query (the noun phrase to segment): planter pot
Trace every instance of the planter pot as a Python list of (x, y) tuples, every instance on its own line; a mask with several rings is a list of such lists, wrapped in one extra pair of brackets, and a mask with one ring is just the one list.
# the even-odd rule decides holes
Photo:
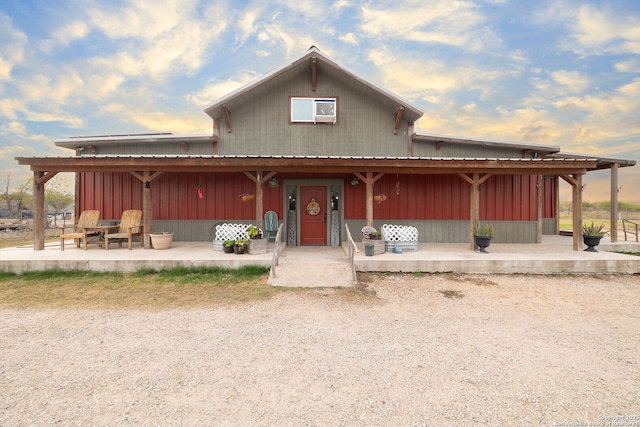
[(248, 250), (249, 254), (265, 254), (267, 251), (267, 239), (263, 239), (262, 238), (258, 239), (250, 239)]
[(232, 246), (224, 246), (223, 244), (223, 252), (226, 253), (234, 253), (234, 247)]
[(478, 248), (477, 252), (482, 253), (489, 253), (485, 250), (490, 244), (492, 237), (486, 236), (474, 236), (474, 240), (475, 244)]
[(244, 254), (245, 252), (245, 246), (234, 245), (233, 248), (234, 253), (237, 254)]
[(172, 241), (174, 234), (172, 233), (168, 233), (164, 234), (150, 234), (151, 241), (153, 248), (159, 250), (165, 250), (171, 247)]
[(365, 245), (365, 255), (368, 256), (372, 256), (374, 255), (374, 251), (375, 249), (373, 245)]
[(599, 245), (602, 236), (591, 236), (583, 235), (583, 241), (586, 246), (589, 246), (584, 251), (594, 252), (598, 252), (595, 248), (595, 246)]

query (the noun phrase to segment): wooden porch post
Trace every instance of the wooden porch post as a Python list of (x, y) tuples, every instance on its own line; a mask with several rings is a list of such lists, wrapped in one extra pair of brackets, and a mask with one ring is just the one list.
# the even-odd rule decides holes
[(34, 182), (33, 195), (34, 211), (33, 215), (34, 227), (34, 250), (44, 250), (45, 242), (44, 243), (45, 227), (45, 186), (46, 182), (55, 176), (58, 172), (51, 172), (47, 174), (41, 171), (34, 171)]
[(277, 174), (277, 172), (273, 171), (263, 175), (261, 171), (257, 171), (255, 176), (250, 172), (244, 172), (244, 174), (252, 180), (256, 185), (256, 224), (258, 228), (262, 229), (264, 226), (264, 199), (263, 184), (271, 178)]
[(573, 238), (573, 250), (577, 251), (581, 249), (582, 241), (582, 174), (574, 174), (573, 176), (561, 175), (562, 178), (567, 182), (572, 185), (572, 216), (573, 226), (572, 230)]
[(464, 174), (457, 175), (471, 185), (470, 200), (470, 226), (469, 230), (470, 240), (470, 250), (476, 250), (473, 234), (474, 226), (479, 223), (479, 193), (481, 184), (485, 182), (491, 175), (487, 174), (481, 176), (477, 173), (475, 173), (471, 176)]
[(537, 175), (537, 234), (536, 241), (538, 244), (542, 244), (543, 222), (543, 218), (544, 212), (543, 213), (544, 190), (544, 179), (543, 175)]
[(142, 173), (144, 178), (143, 183), (143, 216), (144, 220), (143, 233), (143, 245), (146, 250), (151, 248), (150, 234), (153, 229), (153, 218), (152, 201), (150, 172), (146, 171)]
[(45, 173), (36, 171), (34, 175), (33, 201), (34, 205), (33, 219), (34, 223), (34, 250), (44, 250), (44, 223), (45, 219), (44, 210), (44, 205), (45, 185), (39, 183), (44, 174)]
[(560, 190), (560, 181), (556, 175), (554, 179), (555, 193), (555, 231), (558, 236), (560, 233), (560, 194), (559, 196)]
[(132, 172), (130, 173), (142, 182), (143, 190), (143, 210), (143, 246), (146, 250), (151, 248), (150, 232), (151, 234), (153, 227), (152, 198), (151, 189), (151, 183), (164, 173), (160, 171), (153, 172), (149, 171), (143, 171), (142, 173), (136, 172)]
[(373, 204), (374, 200), (373, 189), (374, 183), (380, 179), (385, 173), (379, 173), (374, 177), (372, 172), (367, 172), (366, 176), (358, 172), (356, 172), (353, 174), (366, 184), (366, 226), (373, 226)]
[(613, 163), (611, 167), (611, 191), (610, 198), (611, 202), (610, 211), (610, 241), (613, 243), (617, 242), (618, 226), (618, 163)]

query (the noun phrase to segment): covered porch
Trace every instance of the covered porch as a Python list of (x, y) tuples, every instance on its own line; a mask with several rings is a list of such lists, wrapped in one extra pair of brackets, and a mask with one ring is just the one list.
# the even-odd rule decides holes
[[(570, 236), (544, 235), (540, 245), (491, 243), (487, 254), (470, 251), (467, 243), (422, 243), (418, 252), (388, 253), (366, 257), (361, 243), (356, 243), (360, 251), (354, 255), (354, 265), (357, 272), (401, 272), (502, 274), (640, 274), (640, 256), (628, 255), (619, 252), (640, 252), (640, 244), (633, 242), (613, 242), (606, 236), (597, 248), (599, 252), (573, 251), (573, 240)], [(219, 266), (229, 268), (235, 268), (245, 265), (261, 265), (267, 267), (271, 266), (275, 244), (269, 242), (266, 254), (244, 255), (227, 254), (213, 250), (212, 242), (174, 242), (169, 250), (147, 250), (136, 244), (131, 251), (118, 248), (107, 251), (95, 246), (86, 251), (69, 244), (64, 252), (58, 249), (59, 242), (50, 242), (44, 251), (34, 251), (32, 246), (0, 249), (0, 271), (16, 272), (51, 269), (66, 270), (85, 270), (111, 272), (133, 272), (146, 268), (161, 269), (177, 267)], [(331, 262), (349, 264), (348, 242), (339, 247), (313, 246), (298, 247), (284, 246), (281, 256), (295, 254), (296, 263), (304, 270), (308, 281), (297, 285), (308, 286), (311, 282), (323, 287), (331, 284), (323, 280), (323, 268), (313, 268)]]
[[(17, 158), (20, 165), (29, 165), (34, 174), (34, 250), (44, 250), (44, 195), (47, 181), (60, 172), (115, 172), (132, 174), (139, 181), (144, 222), (143, 246), (147, 249), (151, 248), (149, 234), (153, 230), (152, 189), (156, 179), (168, 172), (227, 172), (243, 173), (255, 183), (255, 220), (259, 227), (262, 223), (264, 212), (262, 201), (263, 186), (270, 179), (282, 173), (302, 173), (310, 171), (325, 174), (350, 174), (360, 179), (366, 185), (366, 224), (373, 224), (374, 185), (384, 174), (427, 175), (452, 175), (465, 182), (469, 189), (469, 239), (467, 250), (474, 248), (472, 234), (473, 225), (479, 222), (480, 200), (479, 193), (484, 181), (495, 175), (525, 175), (537, 177), (538, 187), (538, 222), (537, 243), (542, 242), (542, 181), (544, 176), (559, 176), (573, 187), (573, 251), (579, 251), (582, 246), (582, 177), (590, 170), (612, 168), (612, 183), (616, 181), (618, 163), (599, 159), (564, 156), (549, 158), (493, 158), (475, 159), (399, 157), (390, 158), (370, 157), (257, 156), (85, 156), (64, 158)], [(617, 205), (616, 192), (612, 191), (612, 216)]]

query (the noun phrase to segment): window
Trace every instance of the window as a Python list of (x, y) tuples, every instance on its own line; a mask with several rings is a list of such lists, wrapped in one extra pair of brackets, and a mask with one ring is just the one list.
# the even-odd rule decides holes
[(336, 123), (337, 115), (337, 98), (313, 98), (291, 97), (291, 122), (314, 123)]

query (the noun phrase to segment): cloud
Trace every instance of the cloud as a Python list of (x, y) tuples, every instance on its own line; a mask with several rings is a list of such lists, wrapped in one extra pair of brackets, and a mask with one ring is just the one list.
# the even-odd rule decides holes
[(461, 90), (470, 91), (478, 91), (481, 97), (489, 93), (497, 80), (514, 72), (507, 69), (485, 69), (479, 64), (471, 62), (459, 64), (455, 64), (446, 60), (428, 59), (423, 56), (408, 54), (397, 54), (386, 48), (370, 51), (368, 55), (369, 60), (380, 70), (382, 82), (381, 86), (408, 99), (423, 99), (434, 104), (443, 102), (444, 95)]
[(10, 18), (0, 12), (0, 82), (11, 80), (11, 73), (16, 64), (22, 63), (24, 59), (24, 50), (28, 41), (25, 34), (14, 27)]
[(630, 10), (625, 10), (625, 5), (621, 3), (620, 7), (613, 8), (610, 3), (604, 2), (600, 5), (584, 4), (573, 2), (555, 2), (547, 9), (541, 10), (534, 14), (536, 23), (559, 23), (563, 25), (567, 35), (560, 43), (561, 48), (571, 51), (583, 56), (613, 54), (640, 54), (640, 22), (634, 2)]
[(75, 40), (84, 38), (89, 33), (89, 27), (85, 21), (74, 21), (57, 30), (53, 31), (52, 36), (50, 39), (43, 40), (40, 44), (41, 49), (46, 53), (50, 53), (58, 46), (67, 46)]
[(562, 96), (577, 94), (582, 94), (584, 90), (591, 89), (591, 79), (588, 77), (576, 71), (562, 70), (558, 70), (550, 73), (547, 79), (537, 76), (531, 79), (532, 85), (536, 91), (535, 94), (528, 99), (535, 104), (552, 102)]
[(141, 0), (136, 2), (130, 1), (123, 8), (113, 9), (106, 5), (95, 7), (87, 12), (93, 30), (103, 33), (112, 43), (116, 53), (91, 59), (93, 63), (109, 69), (118, 74), (136, 77), (142, 76), (161, 81), (174, 74), (191, 74), (197, 72), (209, 59), (209, 49), (227, 27), (226, 9), (223, 3), (216, 3), (208, 7), (203, 12), (198, 10), (196, 0), (185, 1), (167, 0), (161, 1)]
[(246, 71), (226, 80), (220, 80), (214, 79), (208, 82), (206, 86), (195, 93), (189, 94), (186, 97), (188, 102), (203, 109), (214, 102), (241, 87), (255, 80), (260, 77), (260, 74), (252, 71)]
[[(363, 34), (372, 38), (388, 40), (407, 40), (416, 42), (447, 45), (471, 51), (479, 51), (490, 46), (496, 46), (500, 44), (499, 40), (487, 26), (483, 26), (486, 22), (486, 18), (479, 12), (479, 8), (470, 2), (454, 2), (446, 0), (432, 2), (410, 1), (403, 7), (398, 7), (397, 3), (381, 2), (372, 2), (362, 7), (362, 23), (360, 27)], [(407, 19), (409, 9), (411, 18)]]
[(112, 103), (103, 107), (102, 112), (118, 118), (121, 123), (128, 123), (137, 125), (150, 130), (162, 132), (169, 132), (181, 134), (202, 134), (211, 133), (211, 120), (203, 113), (196, 115), (195, 111), (185, 110), (179, 112), (173, 111), (157, 111), (141, 110), (137, 107), (130, 104), (118, 103)]
[(339, 36), (338, 39), (350, 44), (357, 46), (358, 44), (355, 34), (351, 32), (347, 33)]
[(616, 62), (614, 65), (615, 70), (622, 73), (632, 73), (636, 74), (640, 73), (640, 58), (632, 58), (622, 61)]

